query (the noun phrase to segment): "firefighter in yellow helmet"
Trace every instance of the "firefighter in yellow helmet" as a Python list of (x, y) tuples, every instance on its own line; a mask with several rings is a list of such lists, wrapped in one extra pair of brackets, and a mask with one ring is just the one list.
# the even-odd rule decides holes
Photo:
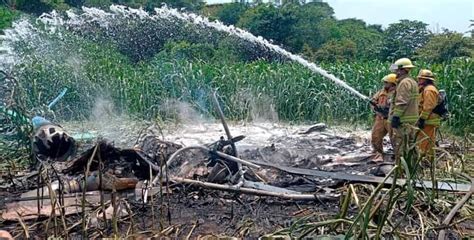
[(417, 82), (409, 76), (410, 71), (415, 67), (409, 58), (400, 58), (396, 62), (390, 66), (390, 70), (397, 75), (397, 85), (390, 108), (389, 119), (392, 129), (392, 143), (396, 161), (400, 160), (400, 155), (406, 150), (405, 146), (409, 143), (414, 142), (416, 136), (413, 133), (412, 128), (418, 120), (419, 114), (419, 91)]
[(372, 130), (371, 139), (373, 150), (376, 155), (373, 159), (374, 163), (375, 162), (383, 161), (383, 139), (386, 135), (391, 133), (391, 129), (389, 124), (387, 120), (389, 112), (390, 104), (390, 100), (395, 89), (397, 79), (396, 74), (387, 74), (382, 80), (385, 86), (373, 96), (371, 102), (373, 106), (373, 110), (375, 111), (375, 119), (374, 124)]
[(420, 117), (417, 123), (417, 127), (423, 131), (418, 134), (419, 148), (422, 154), (427, 155), (430, 157), (434, 157), (434, 150), (435, 136), (436, 130), (440, 125), (441, 121), (441, 117), (433, 111), (438, 104), (439, 92), (435, 85), (436, 80), (434, 75), (431, 71), (426, 69), (421, 69), (417, 77), (418, 79), (418, 85), (420, 89), (420, 94), (421, 96), (419, 105)]

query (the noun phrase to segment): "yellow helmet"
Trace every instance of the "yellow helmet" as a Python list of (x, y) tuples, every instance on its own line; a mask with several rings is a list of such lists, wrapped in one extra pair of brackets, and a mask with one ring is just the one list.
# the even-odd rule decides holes
[(412, 63), (410, 59), (406, 58), (401, 58), (396, 61), (390, 66), (390, 70), (394, 71), (396, 70), (405, 68), (406, 69), (411, 69), (415, 67)]
[(435, 77), (433, 73), (431, 73), (433, 72), (427, 69), (421, 69), (418, 74), (417, 78), (425, 79), (435, 81)]
[(382, 80), (383, 82), (396, 84), (397, 80), (397, 78), (396, 74), (390, 73), (392, 74), (389, 74), (383, 77)]

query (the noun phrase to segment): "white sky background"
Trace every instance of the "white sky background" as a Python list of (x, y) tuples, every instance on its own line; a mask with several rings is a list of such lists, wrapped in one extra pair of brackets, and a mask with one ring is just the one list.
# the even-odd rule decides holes
[[(323, 0), (333, 7), (337, 19), (354, 18), (361, 19), (370, 24), (380, 24), (386, 27), (391, 23), (394, 23), (401, 19), (418, 20), (430, 24), (429, 29), (435, 32), (441, 31), (441, 28), (446, 28), (464, 33), (469, 30), (470, 20), (474, 18), (474, 0)], [(216, 3), (231, 2), (231, 0), (207, 0), (208, 3)]]

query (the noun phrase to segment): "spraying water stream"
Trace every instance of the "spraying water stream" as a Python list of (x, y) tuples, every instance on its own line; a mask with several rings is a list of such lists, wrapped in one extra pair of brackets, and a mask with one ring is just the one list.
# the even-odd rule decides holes
[[(207, 18), (191, 13), (185, 13), (165, 7), (157, 8), (153, 14), (140, 9), (133, 9), (113, 4), (108, 11), (83, 7), (82, 11), (70, 10), (65, 13), (50, 12), (44, 14), (35, 20), (24, 18), (14, 23), (12, 28), (5, 30), (0, 47), (0, 67), (6, 71), (16, 73), (28, 91), (32, 93), (29, 98), (25, 98), (28, 109), (49, 100), (65, 87), (70, 89), (65, 101), (75, 105), (69, 110), (58, 106), (66, 118), (87, 112), (91, 107), (96, 96), (107, 95), (109, 90), (119, 109), (128, 110), (128, 106), (136, 106), (131, 112), (139, 112), (138, 105), (146, 115), (149, 108), (159, 109), (156, 103), (161, 104), (168, 98), (176, 98), (181, 101), (196, 101), (203, 110), (207, 104), (204, 97), (211, 87), (225, 86), (226, 82), (220, 82), (218, 86), (210, 83), (212, 78), (229, 76), (226, 71), (205, 74), (193, 63), (185, 62), (186, 70), (179, 70), (173, 59), (169, 64), (159, 62), (164, 58), (160, 55), (167, 43), (184, 41), (194, 44), (206, 44), (226, 50), (226, 44), (249, 57), (250, 61), (261, 59), (280, 59), (291, 60), (335, 83), (363, 100), (369, 99), (342, 80), (300, 56), (289, 52), (265, 39), (233, 26), (227, 26), (217, 21), (210, 22)], [(296, 92), (279, 94), (284, 90), (290, 91), (283, 81), (277, 81), (282, 87), (277, 91), (279, 96), (285, 98), (285, 94), (295, 94), (294, 99), (299, 103), (305, 101), (306, 105), (323, 100), (324, 96), (314, 94), (306, 101)], [(310, 80), (312, 76), (306, 75), (303, 85), (328, 92), (328, 88)], [(275, 88), (262, 93), (260, 87), (245, 83), (258, 94), (272, 94)], [(130, 65), (127, 61), (146, 63), (147, 69), (143, 69), (138, 65)], [(156, 90), (165, 86), (174, 86), (168, 93), (163, 90), (157, 94)], [(307, 110), (317, 116), (325, 110), (325, 106), (316, 110)], [(292, 79), (292, 74), (276, 73), (284, 79)], [(286, 101), (276, 102), (276, 106), (290, 107)], [(192, 84), (188, 83), (187, 78), (199, 79)], [(222, 52), (217, 58), (226, 57), (226, 52)], [(244, 72), (240, 80), (248, 78)], [(292, 114), (286, 114), (286, 118), (294, 118)], [(152, 111), (148, 116), (154, 116), (156, 110)], [(143, 95), (135, 96), (137, 91)], [(135, 74), (137, 81), (133, 81)], [(133, 89), (124, 91), (119, 89)]]
[[(306, 67), (314, 72), (319, 74), (332, 81), (336, 84), (348, 90), (363, 100), (369, 100), (369, 98), (356, 90), (345, 82), (313, 63), (306, 60), (301, 56), (291, 53), (261, 37), (257, 37), (249, 32), (233, 26), (227, 26), (218, 21), (211, 22), (207, 18), (191, 13), (186, 13), (180, 12), (175, 9), (171, 9), (164, 7), (154, 9), (159, 16), (172, 16), (198, 25), (202, 25), (213, 28), (219, 31), (223, 31), (229, 34), (234, 35), (254, 43), (263, 45), (268, 48)], [(120, 11), (124, 11), (124, 8), (115, 6), (113, 7)]]
[(261, 37), (257, 37), (249, 32), (233, 26), (228, 26), (218, 21), (210, 21), (205, 17), (192, 13), (186, 13), (164, 6), (160, 8), (155, 8), (156, 14), (152, 15), (141, 9), (133, 9), (126, 7), (113, 4), (110, 8), (111, 13), (106, 12), (95, 8), (83, 8), (84, 14), (78, 15), (71, 11), (67, 11), (68, 19), (64, 19), (58, 14), (54, 12), (43, 15), (38, 19), (50, 27), (50, 31), (54, 32), (58, 26), (65, 25), (72, 27), (82, 26), (87, 22), (93, 22), (105, 28), (109, 27), (108, 19), (114, 19), (114, 14), (125, 16), (132, 19), (140, 18), (140, 20), (149, 19), (157, 21), (162, 20), (178, 19), (194, 25), (209, 28), (232, 35), (250, 42), (256, 44), (263, 46), (274, 52), (278, 53), (282, 56), (298, 63), (330, 80), (339, 86), (346, 89), (363, 100), (368, 100), (369, 98), (350, 86), (344, 81), (329, 73), (315, 64), (306, 60), (301, 56), (291, 53)]

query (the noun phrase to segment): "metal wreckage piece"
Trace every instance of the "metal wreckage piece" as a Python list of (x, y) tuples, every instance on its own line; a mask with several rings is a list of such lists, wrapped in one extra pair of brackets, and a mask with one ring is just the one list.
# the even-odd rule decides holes
[[(261, 182), (246, 180), (247, 172), (253, 169), (260, 169), (261, 166), (242, 159), (238, 158), (237, 150), (235, 144), (237, 142), (243, 140), (245, 136), (232, 137), (224, 116), (222, 109), (217, 98), (217, 93), (213, 92), (212, 99), (217, 113), (221, 121), (227, 137), (227, 140), (221, 137), (219, 141), (213, 143), (206, 146), (193, 146), (182, 148), (175, 152), (170, 156), (165, 164), (165, 168), (160, 172), (164, 172), (178, 157), (182, 152), (194, 149), (202, 151), (209, 155), (207, 166), (212, 168), (207, 177), (207, 182), (177, 177), (171, 177), (172, 181), (176, 182), (196, 185), (201, 187), (219, 190), (237, 192), (248, 194), (278, 197), (285, 199), (298, 200), (314, 200), (324, 198), (336, 199), (338, 196), (307, 194), (278, 187), (269, 185)], [(151, 187), (157, 184), (161, 179), (158, 174), (151, 183)], [(146, 201), (148, 194), (148, 189), (145, 189), (144, 201)], [(231, 183), (232, 185), (226, 184)]]
[[(311, 194), (303, 194), (303, 193), (269, 185), (262, 182), (249, 181), (244, 178), (247, 168), (259, 169), (262, 168), (258, 165), (227, 154), (219, 151), (216, 151), (204, 146), (188, 146), (190, 147), (181, 148), (172, 155), (170, 157), (166, 163), (166, 167), (173, 164), (183, 152), (191, 150), (200, 150), (207, 153), (212, 157), (214, 155), (218, 156), (221, 160), (225, 160), (223, 163), (228, 170), (218, 172), (226, 179), (220, 179), (219, 183), (209, 181), (209, 175), (208, 177), (208, 181), (201, 181), (178, 177), (170, 177), (171, 181), (179, 183), (196, 185), (200, 187), (218, 190), (236, 192), (255, 195), (277, 197), (290, 200), (307, 200), (336, 199), (339, 197), (336, 193), (331, 195), (325, 194), (321, 195)], [(224, 162), (231, 162), (234, 164), (241, 164), (243, 171), (237, 171), (233, 176), (231, 168)], [(145, 190), (144, 197), (143, 199), (145, 202), (148, 197), (148, 190), (160, 182), (160, 175), (157, 175), (153, 180), (150, 187)], [(229, 182), (234, 184), (227, 184), (224, 182)]]
[(36, 129), (34, 135), (32, 143), (33, 145), (33, 151), (36, 157), (42, 160), (64, 161), (74, 153), (76, 148), (75, 141), (61, 126), (48, 122)]
[[(128, 164), (123, 171), (130, 173), (139, 179), (149, 179), (154, 178), (150, 185), (146, 187), (143, 201), (147, 201), (148, 191), (162, 179), (163, 174), (171, 168), (181, 168), (175, 163), (183, 152), (191, 150), (198, 150), (203, 153), (202, 158), (205, 162), (205, 168), (210, 169), (204, 181), (176, 176), (170, 176), (171, 181), (186, 184), (191, 184), (212, 189), (278, 197), (286, 199), (313, 200), (324, 198), (335, 198), (339, 196), (325, 194), (317, 195), (304, 193), (266, 184), (253, 170), (257, 170), (263, 167), (273, 167), (285, 172), (298, 175), (313, 175), (338, 179), (351, 180), (357, 179), (362, 182), (380, 182), (380, 179), (374, 179), (367, 177), (360, 179), (348, 174), (339, 178), (334, 175), (327, 176), (323, 173), (307, 170), (303, 172), (297, 171), (292, 168), (284, 168), (277, 166), (268, 166), (261, 162), (247, 161), (239, 158), (235, 144), (245, 138), (245, 136), (232, 137), (217, 98), (217, 94), (215, 92), (212, 96), (216, 110), (224, 128), (227, 138), (222, 137), (216, 142), (202, 146), (183, 147), (177, 144), (160, 140), (154, 135), (145, 136), (139, 145), (132, 149), (118, 149), (105, 142), (99, 142), (95, 148), (99, 148), (98, 152), (99, 158), (107, 162), (113, 168), (119, 166), (123, 167)], [(38, 118), (32, 122), (38, 126), (35, 136), (34, 143), (35, 150), (38, 155), (52, 158), (61, 161), (67, 159), (73, 152), (75, 148), (74, 139), (67, 134), (61, 127), (41, 118)], [(83, 167), (90, 159), (95, 158), (96, 151), (92, 148), (82, 154), (82, 156), (71, 161), (65, 172), (72, 174), (82, 171)], [(97, 181), (91, 181), (89, 176), (86, 182), (87, 190), (96, 190), (98, 187), (90, 188), (88, 186), (97, 185)], [(303, 134), (324, 129), (326, 125), (315, 125)], [(100, 170), (97, 162), (91, 164), (92, 171)], [(126, 188), (133, 188), (137, 182), (126, 184)], [(112, 189), (103, 186), (100, 189)], [(120, 176), (124, 178), (133, 176)], [(200, 158), (195, 156), (190, 159)]]
[[(37, 159), (42, 160), (64, 161), (75, 152), (76, 148), (75, 141), (69, 134), (68, 135), (60, 125), (55, 124), (40, 116), (36, 116), (32, 118), (32, 123), (34, 131), (34, 136), (32, 141), (33, 151)], [(47, 110), (50, 111), (65, 95), (68, 88), (64, 88), (47, 106)]]
[[(45, 111), (36, 109), (39, 115), (34, 117), (30, 120), (24, 113), (11, 107), (17, 105), (14, 98), (15, 94), (15, 88), (18, 82), (10, 73), (0, 70), (0, 76), (3, 75), (3, 78), (0, 77), (0, 99), (3, 104), (0, 104), (0, 115), (6, 116), (9, 122), (14, 120), (16, 126), (21, 133), (25, 135), (25, 145), (29, 143), (30, 129), (33, 128), (33, 135), (31, 142), (33, 153), (36, 159), (43, 160), (64, 161), (75, 152), (75, 140), (67, 134), (61, 126), (50, 121), (41, 116), (45, 114)], [(65, 95), (67, 90), (66, 88), (46, 106), (46, 112), (55, 113), (51, 110)], [(12, 130), (4, 127), (4, 122), (0, 122), (0, 131), (7, 132), (7, 136), (12, 135)], [(5, 121), (1, 116), (0, 121)]]

